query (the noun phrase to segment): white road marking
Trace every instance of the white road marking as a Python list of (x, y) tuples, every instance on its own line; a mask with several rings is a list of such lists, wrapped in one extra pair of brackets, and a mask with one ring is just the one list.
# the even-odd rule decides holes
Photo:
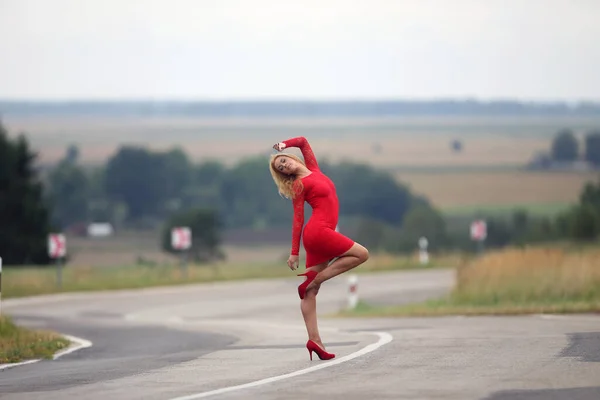
[(72, 342), (74, 342), (77, 344), (75, 346), (71, 346), (54, 354), (53, 360), (59, 359), (58, 358), (63, 356), (85, 348), (91, 347), (94, 344), (90, 341), (70, 335), (64, 335), (63, 333), (62, 337), (63, 336)]
[[(60, 335), (76, 344), (71, 346), (54, 354), (52, 360), (55, 360), (63, 356), (74, 352), (84, 348), (91, 347), (93, 343), (85, 339), (80, 338), (70, 335), (62, 334)], [(2, 364), (0, 366), (0, 370), (21, 366), (37, 362), (42, 361), (42, 359), (33, 359), (22, 362)]]
[(22, 362), (17, 363), (1, 364), (0, 366), (0, 370), (2, 370), (10, 368), (24, 365), (41, 361), (41, 359), (33, 359), (35, 360), (30, 360)]
[(373, 351), (386, 344), (392, 341), (393, 336), (386, 332), (352, 332), (359, 334), (373, 334), (378, 336), (379, 340), (355, 352), (345, 356), (324, 362), (314, 366), (299, 370), (286, 374), (267, 378), (239, 385), (227, 387), (206, 392), (203, 392), (175, 398), (169, 400), (193, 400), (243, 389), (250, 388), (278, 381), (294, 377), (343, 363)]

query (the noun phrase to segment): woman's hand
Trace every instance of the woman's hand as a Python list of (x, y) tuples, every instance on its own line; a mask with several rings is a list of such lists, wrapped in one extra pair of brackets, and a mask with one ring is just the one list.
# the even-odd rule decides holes
[(280, 151), (281, 151), (286, 148), (286, 147), (285, 143), (280, 142), (280, 143), (275, 144), (273, 147), (275, 150)]
[(299, 256), (297, 255), (290, 255), (287, 261), (287, 263), (290, 269), (293, 270), (297, 269), (299, 264)]

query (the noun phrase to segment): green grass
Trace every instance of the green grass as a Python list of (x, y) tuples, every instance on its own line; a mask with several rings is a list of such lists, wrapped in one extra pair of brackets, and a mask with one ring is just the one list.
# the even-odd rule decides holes
[(0, 316), (0, 364), (14, 363), (32, 359), (45, 358), (43, 359), (51, 358), (56, 352), (69, 346), (70, 342), (66, 339), (52, 332), (32, 330), (18, 326), (8, 317), (4, 316)]
[[(299, 270), (291, 271), (283, 260), (281, 263), (256, 263), (243, 265), (235, 264), (189, 265), (186, 273), (177, 265), (101, 267), (63, 267), (61, 288), (57, 286), (57, 271), (55, 266), (37, 267), (5, 268), (3, 275), (3, 298), (10, 298), (64, 292), (75, 292), (142, 288), (207, 282), (267, 278), (279, 278), (294, 277), (304, 270), (302, 259)], [(398, 257), (378, 255), (372, 257), (367, 263), (354, 271), (359, 274), (386, 271), (447, 267), (453, 267), (463, 259), (458, 255), (447, 255), (436, 257), (436, 262), (424, 267), (411, 257)]]
[(503, 251), (492, 252), (457, 269), (457, 284), (448, 296), (419, 303), (399, 306), (376, 307), (362, 302), (353, 310), (341, 311), (337, 316), (366, 317), (430, 316), (455, 315), (497, 315), (543, 313), (600, 312), (600, 251), (597, 246), (581, 247), (508, 249)]

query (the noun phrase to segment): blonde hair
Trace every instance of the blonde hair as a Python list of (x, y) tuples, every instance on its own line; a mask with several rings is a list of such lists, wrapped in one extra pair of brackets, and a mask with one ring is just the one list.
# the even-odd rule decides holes
[(288, 199), (293, 199), (302, 192), (303, 188), (302, 182), (294, 175), (288, 175), (281, 172), (274, 165), (277, 158), (281, 156), (285, 156), (291, 158), (304, 165), (305, 165), (304, 161), (299, 157), (293, 154), (287, 153), (279, 153), (271, 155), (269, 166), (272, 177), (278, 189), (280, 195)]

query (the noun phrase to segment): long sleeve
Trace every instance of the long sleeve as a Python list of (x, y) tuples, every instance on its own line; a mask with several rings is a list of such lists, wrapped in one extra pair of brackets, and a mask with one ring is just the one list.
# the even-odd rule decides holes
[(288, 147), (298, 147), (301, 151), (305, 162), (308, 169), (312, 171), (318, 171), (319, 168), (316, 157), (310, 145), (305, 137), (301, 136), (282, 141)]
[(299, 255), (300, 244), (300, 240), (304, 223), (304, 193), (302, 192), (296, 194), (296, 196), (293, 200), (293, 213), (294, 211), (292, 230), (292, 240), (291, 255)]

